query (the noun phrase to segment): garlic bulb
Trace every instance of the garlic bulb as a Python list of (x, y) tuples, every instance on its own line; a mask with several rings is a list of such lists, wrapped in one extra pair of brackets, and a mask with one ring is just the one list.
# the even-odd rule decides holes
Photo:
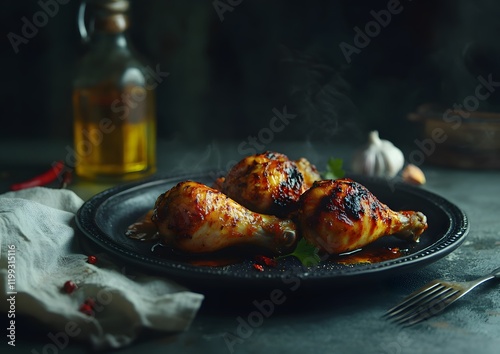
[(371, 176), (391, 178), (395, 176), (404, 166), (404, 156), (401, 150), (394, 146), (390, 141), (380, 139), (379, 136), (378, 131), (373, 131), (369, 133), (368, 143), (358, 151), (354, 155), (351, 168), (354, 173)]

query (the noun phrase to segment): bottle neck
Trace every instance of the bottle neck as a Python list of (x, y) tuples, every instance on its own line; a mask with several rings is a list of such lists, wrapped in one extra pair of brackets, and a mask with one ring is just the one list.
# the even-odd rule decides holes
[(93, 33), (91, 42), (94, 47), (98, 48), (102, 47), (103, 49), (116, 48), (122, 48), (124, 49), (128, 47), (127, 38), (125, 32), (110, 32), (97, 30)]
[(124, 32), (129, 26), (129, 21), (128, 16), (124, 13), (112, 13), (106, 12), (97, 16), (95, 20), (95, 31), (99, 31), (113, 33), (117, 33)]
[(113, 13), (105, 12), (97, 16), (95, 20), (93, 37), (92, 40), (94, 46), (101, 46), (107, 48), (126, 48), (128, 44), (125, 32), (129, 25), (128, 16), (124, 13)]

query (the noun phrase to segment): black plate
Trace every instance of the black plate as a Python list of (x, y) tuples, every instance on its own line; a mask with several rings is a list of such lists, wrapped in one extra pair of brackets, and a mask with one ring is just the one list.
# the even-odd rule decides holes
[(394, 237), (386, 237), (377, 241), (377, 247), (395, 246), (404, 248), (410, 246), (406, 253), (394, 259), (373, 263), (346, 265), (328, 261), (312, 267), (303, 267), (293, 256), (280, 260), (276, 268), (268, 268), (262, 273), (253, 268), (251, 259), (238, 263), (219, 267), (195, 266), (188, 263), (160, 257), (151, 251), (152, 243), (133, 240), (124, 235), (128, 226), (137, 220), (152, 208), (157, 197), (180, 181), (189, 179), (208, 184), (213, 183), (207, 174), (181, 176), (154, 178), (144, 182), (129, 184), (109, 189), (93, 197), (82, 206), (76, 217), (77, 225), (89, 241), (103, 251), (127, 264), (138, 266), (151, 273), (166, 275), (182, 282), (220, 286), (220, 285), (277, 286), (281, 284), (289, 284), (328, 285), (369, 277), (373, 278), (410, 270), (416, 267), (421, 267), (439, 259), (456, 249), (463, 241), (469, 230), (468, 218), (458, 207), (439, 196), (420, 188), (401, 183), (389, 183), (383, 180), (358, 177), (354, 179), (363, 184), (376, 196), (394, 210), (420, 210), (428, 217), (429, 226), (418, 244), (410, 245)]

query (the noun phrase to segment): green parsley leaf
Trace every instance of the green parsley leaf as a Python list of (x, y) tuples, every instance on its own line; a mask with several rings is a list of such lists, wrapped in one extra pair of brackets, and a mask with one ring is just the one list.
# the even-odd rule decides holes
[(296, 257), (304, 266), (313, 266), (318, 265), (321, 259), (318, 253), (319, 249), (313, 245), (309, 243), (303, 238), (299, 240), (295, 249), (292, 253), (277, 257), (276, 259), (279, 259), (287, 257), (292, 256)]
[(326, 170), (323, 175), (324, 179), (338, 179), (344, 177), (345, 173), (345, 172), (342, 167), (343, 163), (343, 160), (339, 158), (330, 158), (327, 163)]

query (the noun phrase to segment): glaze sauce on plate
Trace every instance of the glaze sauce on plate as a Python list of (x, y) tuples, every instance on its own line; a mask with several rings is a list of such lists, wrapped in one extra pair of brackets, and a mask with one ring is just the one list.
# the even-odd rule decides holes
[[(130, 238), (142, 242), (152, 242), (151, 252), (157, 256), (191, 264), (197, 266), (224, 266), (241, 262), (249, 257), (247, 252), (236, 250), (215, 252), (209, 255), (198, 255), (186, 254), (170, 247), (161, 242), (157, 229), (151, 219), (154, 210), (151, 210), (127, 228), (125, 235)], [(349, 265), (368, 263), (376, 263), (398, 258), (406, 254), (408, 250), (395, 247), (380, 246), (375, 243), (364, 248), (350, 252), (337, 255), (333, 255), (328, 258), (327, 262)]]
[(156, 225), (152, 222), (151, 218), (154, 210), (151, 210), (134, 223), (128, 226), (127, 230), (124, 234), (129, 238), (141, 241), (151, 241), (159, 239), (159, 234), (157, 230)]

